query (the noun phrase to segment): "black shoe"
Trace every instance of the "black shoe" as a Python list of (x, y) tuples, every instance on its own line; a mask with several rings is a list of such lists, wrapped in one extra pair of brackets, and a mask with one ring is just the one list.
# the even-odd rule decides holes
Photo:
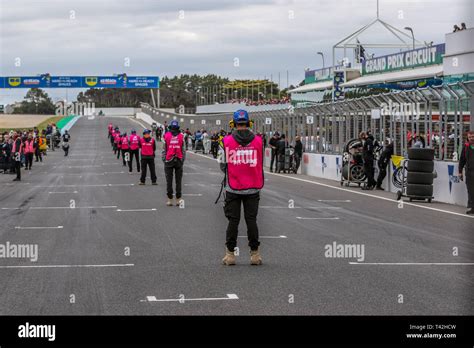
[(474, 215), (474, 208), (472, 208), (465, 213), (469, 215)]
[(13, 179), (13, 181), (20, 181), (22, 180), (18, 178), (14, 178), (16, 179)]
[(376, 186), (376, 188), (374, 189), (384, 191), (384, 189), (380, 186)]

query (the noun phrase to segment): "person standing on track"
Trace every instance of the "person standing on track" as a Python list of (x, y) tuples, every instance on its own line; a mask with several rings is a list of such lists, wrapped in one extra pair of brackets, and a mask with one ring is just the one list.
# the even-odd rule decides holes
[(35, 151), (34, 146), (34, 141), (32, 133), (30, 133), (24, 143), (25, 163), (25, 170), (31, 170)]
[(164, 162), (164, 167), (167, 185), (167, 195), (168, 199), (166, 204), (169, 206), (173, 205), (172, 198), (173, 200), (173, 176), (175, 176), (176, 186), (176, 206), (180, 206), (183, 201), (181, 197), (182, 193), (182, 187), (183, 165), (185, 158), (186, 149), (184, 138), (184, 136), (180, 130), (179, 124), (177, 120), (172, 120), (169, 127), (170, 131), (164, 135), (164, 149), (162, 154), (162, 158)]
[(145, 185), (146, 178), (147, 172), (147, 166), (149, 166), (152, 185), (157, 185), (157, 180), (154, 160), (155, 156), (156, 146), (155, 140), (151, 137), (151, 131), (146, 128), (143, 132), (143, 138), (140, 139), (141, 155), (141, 176), (139, 185)]
[(117, 126), (114, 130), (114, 132), (112, 134), (112, 145), (114, 154), (116, 154), (118, 150), (117, 143), (118, 140), (117, 137), (120, 133), (119, 134), (119, 129)]
[(461, 181), (464, 179), (463, 173), (463, 169), (465, 169), (466, 184), (468, 195), (468, 206), (469, 210), (465, 213), (470, 215), (474, 214), (474, 131), (469, 131), (467, 135), (469, 141), (465, 143), (462, 150), (459, 163), (459, 177)]
[(140, 145), (140, 137), (136, 134), (136, 130), (131, 130), (131, 134), (129, 138), (129, 147), (130, 147), (129, 151), (130, 155), (129, 162), (129, 171), (130, 175), (132, 172), (133, 163), (133, 158), (134, 156), (137, 164), (137, 172), (140, 172), (140, 158), (139, 154), (140, 150), (139, 151)]
[(128, 161), (130, 161), (129, 144), (128, 138), (126, 132), (124, 132), (121, 138), (121, 150), (122, 154), (123, 166), (126, 166)]
[(23, 144), (21, 138), (16, 131), (15, 133), (14, 131), (13, 136), (14, 141), (13, 142), (11, 154), (14, 165), (15, 172), (17, 176), (16, 177), (13, 181), (21, 181), (21, 156), (23, 152)]
[(370, 133), (366, 132), (360, 132), (360, 139), (364, 140), (363, 147), (363, 154), (364, 172), (367, 178), (367, 184), (361, 188), (363, 190), (370, 190), (374, 189), (377, 183), (374, 178), (374, 156), (375, 144), (374, 137)]
[(65, 132), (62, 137), (63, 144), (62, 146), (65, 153), (64, 156), (68, 156), (69, 148), (69, 141), (71, 137), (68, 131), (69, 130), (65, 130)]
[(120, 131), (116, 131), (115, 140), (116, 149), (117, 159), (121, 158), (120, 157), (121, 151), (121, 139), (122, 135), (121, 135)]
[(237, 245), (238, 227), (240, 221), (241, 205), (243, 205), (250, 251), (250, 265), (262, 265), (262, 259), (259, 252), (259, 234), (257, 224), (258, 207), (260, 198), (260, 191), (264, 185), (263, 160), (263, 143), (262, 138), (257, 136), (250, 130), (251, 124), (247, 111), (239, 110), (234, 113), (231, 123), (232, 133), (223, 139), (223, 146), (219, 153), (219, 161), (221, 170), (225, 173), (225, 198), (224, 213), (228, 220), (226, 235), (226, 253), (221, 262), (225, 265), (235, 265), (235, 256), (234, 251)]
[(278, 132), (275, 132), (271, 138), (270, 137), (269, 145), (271, 149), (271, 157), (270, 168), (270, 172), (273, 172), (273, 166), (276, 160), (275, 172), (278, 168), (277, 150), (277, 146), (279, 139), (280, 141), (280, 136)]

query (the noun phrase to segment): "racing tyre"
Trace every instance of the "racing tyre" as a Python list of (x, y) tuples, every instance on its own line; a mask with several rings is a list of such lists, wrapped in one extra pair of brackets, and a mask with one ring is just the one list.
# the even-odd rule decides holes
[(432, 173), (434, 169), (434, 163), (433, 161), (421, 160), (408, 160), (407, 163), (407, 171), (410, 172), (415, 172)]
[(415, 172), (408, 172), (407, 175), (407, 183), (410, 184), (415, 184), (432, 185), (434, 180), (434, 176), (433, 173)]
[(407, 196), (420, 197), (432, 197), (433, 193), (433, 187), (432, 185), (412, 184), (407, 184)]
[(434, 159), (434, 149), (416, 148), (411, 148), (409, 149), (408, 150), (408, 159), (411, 160), (418, 160), (433, 161)]

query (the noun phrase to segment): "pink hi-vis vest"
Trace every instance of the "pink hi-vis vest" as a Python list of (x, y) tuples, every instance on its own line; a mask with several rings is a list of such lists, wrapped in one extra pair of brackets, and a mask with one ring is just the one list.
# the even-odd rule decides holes
[(115, 132), (114, 137), (114, 141), (117, 145), (120, 141), (120, 134), (119, 132)]
[(140, 137), (138, 135), (134, 134), (131, 134), (129, 138), (130, 149), (133, 150), (137, 150), (139, 147), (140, 141)]
[(261, 137), (255, 136), (251, 143), (246, 146), (242, 146), (234, 139), (232, 135), (227, 135), (223, 140), (225, 154), (225, 158), (227, 165), (227, 175), (229, 187), (233, 190), (261, 189), (264, 185), (263, 166), (263, 145)]
[(12, 153), (16, 153), (19, 152), (19, 153), (23, 152), (23, 144), (20, 140), (20, 145), (19, 147), (21, 148), (17, 149), (17, 140), (18, 138), (14, 140), (12, 149)]
[(129, 146), (128, 142), (128, 138), (125, 136), (121, 138), (121, 146), (122, 144), (121, 148), (124, 150), (128, 150)]
[(35, 141), (31, 140), (32, 141), (26, 140), (24, 144), (24, 152), (27, 153), (34, 153), (34, 142)]
[(173, 136), (171, 132), (167, 132), (169, 133), (166, 133), (164, 139), (166, 143), (167, 148), (166, 157), (165, 161), (169, 161), (174, 157), (181, 159), (183, 158), (183, 154), (182, 150), (184, 141), (184, 137), (182, 133), (180, 133), (175, 136)]
[(142, 138), (140, 139), (141, 147), (141, 155), (144, 156), (154, 156), (154, 152), (153, 148), (154, 140), (152, 137), (149, 142), (146, 142), (144, 138)]

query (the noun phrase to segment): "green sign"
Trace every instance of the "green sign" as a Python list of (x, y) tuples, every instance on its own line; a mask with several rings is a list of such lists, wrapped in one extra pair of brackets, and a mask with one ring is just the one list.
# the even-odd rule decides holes
[(427, 66), (431, 65), (442, 64), (445, 51), (445, 44), (438, 44), (440, 45), (431, 46), (413, 50), (388, 55), (365, 60), (362, 67), (362, 75), (381, 73), (396, 71), (412, 68)]

